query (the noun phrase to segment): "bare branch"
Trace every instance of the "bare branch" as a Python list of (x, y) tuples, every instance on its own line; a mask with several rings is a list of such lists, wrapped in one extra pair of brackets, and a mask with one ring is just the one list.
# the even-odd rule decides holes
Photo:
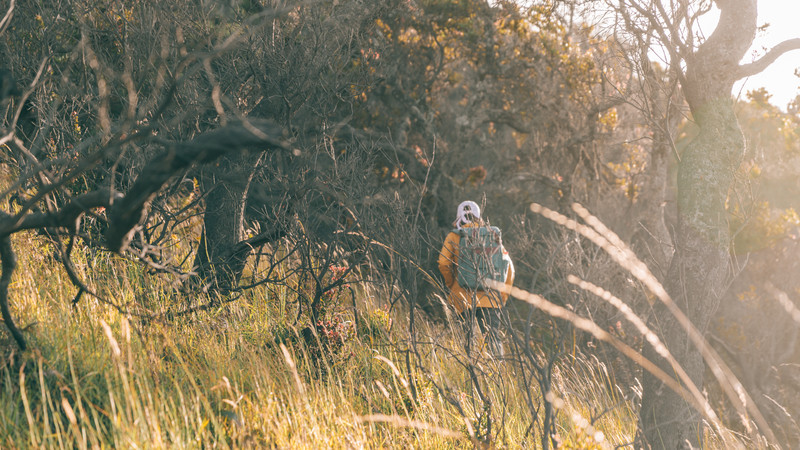
[[(634, 1), (629, 4), (639, 14), (647, 20), (649, 26), (645, 34), (656, 33), (661, 44), (665, 46), (668, 51), (672, 65), (679, 67), (684, 55), (681, 51), (686, 51), (683, 44), (680, 40), (678, 31), (668, 19), (668, 15), (658, 3), (659, 14), (646, 8)], [(623, 15), (629, 29), (636, 29), (634, 22), (625, 8), (620, 8), (620, 11)], [(642, 30), (644, 35), (646, 30)], [(679, 73), (679, 76), (683, 75)]]
[(0, 22), (0, 34), (4, 33), (7, 28), (9, 27), (10, 21), (13, 16), (14, 11), (15, 7), (15, 0), (11, 0), (9, 7), (6, 13)]
[(19, 103), (14, 114), (12, 122), (7, 127), (9, 131), (6, 135), (0, 137), (0, 145), (3, 145), (17, 137), (15, 133), (17, 124), (26, 104), (27, 100), (39, 84), (42, 75), (48, 66), (49, 61), (49, 57), (45, 57), (40, 64), (33, 81), (30, 84), (29, 88), (24, 91), (18, 102)]
[(736, 80), (758, 74), (764, 70), (781, 56), (787, 52), (800, 49), (800, 38), (796, 38), (781, 42), (759, 59), (751, 63), (739, 66), (736, 75)]
[(72, 302), (73, 306), (77, 304), (84, 293), (87, 293), (95, 298), (99, 296), (86, 285), (80, 277), (71, 257), (77, 237), (77, 231), (80, 226), (81, 219), (80, 214), (74, 221), (73, 225), (68, 229), (69, 235), (69, 241), (66, 248), (60, 238), (58, 249), (61, 256), (61, 261), (70, 281), (79, 289)]
[(14, 338), (21, 350), (25, 350), (27, 346), (26, 342), (22, 334), (13, 321), (8, 304), (8, 290), (14, 270), (15, 270), (17, 261), (11, 245), (10, 236), (6, 235), (0, 237), (0, 257), (2, 260), (2, 274), (0, 277), (0, 310), (4, 322), (9, 331)]
[(26, 215), (19, 219), (8, 215), (0, 216), (0, 236), (6, 236), (22, 230), (44, 228), (67, 228), (73, 226), (76, 219), (82, 214), (92, 208), (101, 207), (111, 207), (116, 199), (122, 198), (120, 194), (109, 189), (103, 189), (76, 196), (56, 212), (39, 212)]

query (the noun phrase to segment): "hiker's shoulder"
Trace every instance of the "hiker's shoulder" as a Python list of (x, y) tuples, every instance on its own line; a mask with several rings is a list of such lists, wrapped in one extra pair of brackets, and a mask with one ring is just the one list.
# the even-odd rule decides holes
[(451, 245), (455, 243), (456, 245), (460, 240), (461, 236), (460, 231), (456, 229), (449, 231), (444, 240), (444, 245), (448, 245), (449, 244)]

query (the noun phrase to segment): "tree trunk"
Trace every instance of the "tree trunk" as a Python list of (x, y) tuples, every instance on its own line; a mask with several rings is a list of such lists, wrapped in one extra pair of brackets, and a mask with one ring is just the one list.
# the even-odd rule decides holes
[[(678, 192), (679, 212), (676, 234), (676, 251), (667, 274), (666, 289), (702, 334), (719, 304), (719, 299), (729, 279), (729, 237), (725, 206), (728, 190), (733, 181), (735, 166), (744, 149), (744, 141), (733, 112), (731, 99), (725, 99), (712, 105), (715, 122), (707, 122), (694, 142), (684, 151), (679, 168)], [(646, 374), (643, 383), (644, 390), (641, 414), (641, 425), (648, 442), (656, 448), (687, 448), (686, 441), (697, 447), (701, 441), (700, 414), (655, 378)], [(654, 315), (658, 320), (652, 327), (659, 331), (666, 345), (696, 385), (702, 386), (704, 366), (700, 353), (691, 343), (687, 334), (663, 305)], [(662, 360), (650, 348), (647, 357), (654, 361)], [(670, 373), (668, 363), (661, 366)]]
[(651, 271), (660, 279), (664, 279), (672, 256), (672, 240), (665, 218), (665, 210), (667, 202), (667, 191), (669, 171), (669, 163), (671, 150), (668, 140), (663, 136), (655, 137), (647, 167), (647, 181), (640, 192), (638, 203), (633, 211), (633, 218), (637, 223), (633, 233), (630, 239), (632, 247), (637, 254), (646, 255), (650, 263)]
[(212, 167), (201, 177), (201, 187), (206, 194), (205, 201), (206, 207), (203, 219), (203, 231), (194, 264), (198, 276), (202, 283), (209, 286), (209, 292), (226, 294), (237, 285), (250, 252), (247, 248), (242, 249), (239, 244), (247, 238), (245, 230), (245, 207), (251, 181), (255, 172), (257, 161), (253, 155), (246, 152), (240, 155), (222, 158), (216, 167)]
[[(755, 34), (756, 16), (756, 0), (728, 0), (717, 4), (722, 8), (719, 25), (709, 38), (686, 62), (686, 74), (681, 83), (694, 119), (701, 130), (699, 134), (682, 153), (678, 173), (678, 221), (675, 239), (676, 249), (667, 274), (666, 289), (702, 334), (719, 305), (720, 297), (729, 280), (729, 232), (726, 210), (726, 200), (745, 147), (744, 139), (733, 110), (731, 92), (739, 62), (751, 44)], [(643, 381), (643, 395), (640, 416), (640, 429), (648, 444), (654, 448), (677, 449), (699, 447), (703, 441), (700, 414), (657, 379), (645, 374)], [(660, 334), (667, 347), (695, 384), (702, 387), (705, 368), (701, 355), (674, 317), (662, 306), (657, 309), (652, 327)], [(644, 354), (671, 374), (667, 363), (647, 347)]]

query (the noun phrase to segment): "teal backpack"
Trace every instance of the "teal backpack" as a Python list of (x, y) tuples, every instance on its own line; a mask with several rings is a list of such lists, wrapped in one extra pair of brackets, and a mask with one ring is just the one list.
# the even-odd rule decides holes
[(460, 236), (457, 276), (457, 282), (462, 288), (474, 290), (487, 290), (481, 280), (488, 279), (501, 282), (505, 282), (509, 266), (509, 261), (503, 257), (502, 237), (500, 229), (494, 226), (484, 226), (482, 227), (472, 227), (455, 230)]

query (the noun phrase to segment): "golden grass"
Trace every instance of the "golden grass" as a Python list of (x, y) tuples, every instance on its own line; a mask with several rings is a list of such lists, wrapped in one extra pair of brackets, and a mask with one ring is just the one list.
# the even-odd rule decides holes
[[(314, 365), (312, 351), (297, 336), (288, 317), (276, 306), (287, 302), (284, 291), (252, 290), (230, 305), (163, 323), (142, 324), (87, 295), (73, 308), (70, 304), (76, 290), (48, 254), (47, 248), (30, 235), (17, 235), (14, 242), (21, 261), (11, 289), (12, 309), (33, 348), (21, 355), (7, 337), (0, 365), (0, 448), (321, 448), (475, 448), (482, 406), (468, 375), (448, 352), (457, 353), (461, 347), (459, 333), (417, 317), (422, 359), (415, 361), (409, 374), (405, 361), (405, 318), (396, 313), (392, 332), (386, 329), (380, 301), (359, 298), (364, 321), (379, 329), (348, 342), (336, 357)], [(614, 390), (600, 363), (576, 358), (557, 369), (555, 391), (546, 397), (558, 408), (557, 434), (565, 448), (610, 448), (633, 441), (636, 419), (633, 403)], [(487, 381), (483, 387), (491, 400), (492, 444), (495, 448), (536, 448), (541, 444), (538, 428), (526, 433), (532, 420), (526, 401), (526, 390), (541, 400), (537, 386), (524, 386), (514, 365), (489, 361), (478, 362)], [(152, 308), (186, 301), (169, 292), (167, 285), (130, 263), (102, 255), (76, 255), (76, 264), (91, 286), (116, 303), (145, 303)], [(436, 386), (457, 394), (462, 409), (455, 408)]]

